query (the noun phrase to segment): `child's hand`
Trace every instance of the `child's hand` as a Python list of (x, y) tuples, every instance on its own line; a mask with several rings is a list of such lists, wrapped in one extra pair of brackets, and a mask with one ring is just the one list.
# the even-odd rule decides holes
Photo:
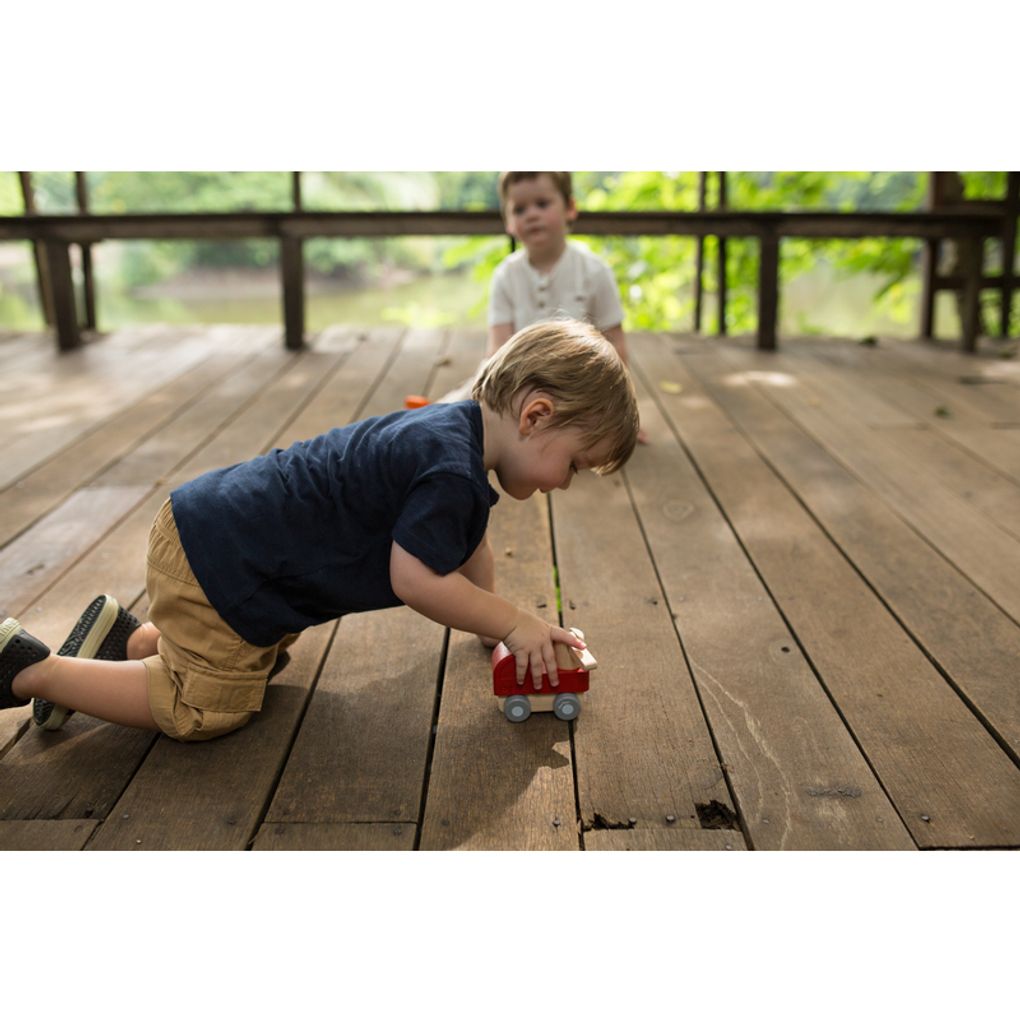
[(579, 649), (585, 648), (586, 644), (564, 628), (551, 626), (538, 617), (519, 610), (517, 624), (503, 640), (509, 650), (514, 654), (516, 662), (516, 679), (518, 684), (523, 686), (530, 668), (535, 691), (541, 689), (543, 672), (549, 676), (551, 687), (559, 686), (558, 672), (553, 643), (560, 642)]

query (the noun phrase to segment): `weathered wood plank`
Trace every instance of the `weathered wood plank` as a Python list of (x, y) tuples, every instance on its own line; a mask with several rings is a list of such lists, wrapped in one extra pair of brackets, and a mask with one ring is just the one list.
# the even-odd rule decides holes
[(60, 506), (0, 551), (0, 590), (3, 594), (0, 613), (19, 617), (71, 564), (89, 549), (124, 516), (143, 499), (149, 490), (149, 486), (91, 486), (74, 493)]
[(405, 409), (405, 398), (409, 392), (421, 392), (434, 369), (436, 362), (444, 357), (448, 339), (447, 332), (433, 329), (411, 329), (405, 335), (399, 352), (389, 369), (380, 380), (370, 400), (358, 417), (367, 417)]
[[(813, 356), (827, 363), (838, 365), (843, 373), (862, 387), (913, 416), (918, 424), (943, 436), (1015, 484), (1020, 483), (1020, 429), (995, 427), (991, 415), (977, 413), (968, 406), (936, 393), (919, 384), (921, 369), (902, 365), (891, 359), (862, 356), (862, 348), (833, 343), (815, 347)], [(986, 378), (982, 373), (973, 371), (966, 378), (977, 379)], [(971, 385), (1003, 385), (999, 383), (978, 384)], [(870, 355), (874, 349), (866, 348)], [(1020, 389), (1016, 398), (1020, 402)]]
[[(967, 355), (939, 350), (932, 352), (929, 361), (918, 358), (921, 353), (908, 344), (887, 344), (880, 347), (876, 353), (885, 361), (902, 366), (903, 370), (914, 373), (918, 384), (952, 407), (962, 407), (988, 424), (1020, 426), (1020, 364), (998, 360), (990, 363)], [(981, 385), (962, 381), (976, 378), (989, 380)]]
[(237, 850), (246, 848), (256, 831), (275, 779), (286, 760), (292, 734), (303, 712), (323, 655), (337, 625), (330, 623), (307, 630), (290, 649), (291, 662), (269, 685), (261, 711), (246, 726), (225, 738), (187, 745), (160, 736), (89, 845), (91, 850)]
[(193, 366), (207, 355), (207, 339), (185, 335), (162, 351), (156, 345), (133, 351), (130, 373), (125, 371), (123, 359), (128, 346), (127, 340), (108, 346), (106, 339), (55, 359), (58, 363), (19, 379), (18, 372), (0, 381), (4, 394), (0, 419), (4, 435), (4, 455), (0, 463), (0, 488), (6, 487), (80, 437), (86, 431)]
[(126, 783), (155, 740), (153, 732), (117, 726), (77, 713), (59, 731), (48, 733), (32, 725), (0, 762), (0, 819), (101, 819), (106, 817)]
[(260, 828), (252, 849), (257, 851), (410, 851), (414, 849), (416, 830), (413, 825), (394, 823), (375, 824), (327, 823), (267, 823)]
[(738, 831), (672, 827), (623, 830), (595, 830), (584, 833), (585, 850), (594, 851), (738, 851), (747, 849), (742, 833)]
[[(711, 396), (721, 406), (788, 485), (936, 663), (945, 671), (992, 732), (1020, 759), (1020, 687), (1015, 682), (1016, 664), (1020, 659), (1020, 629), (877, 496), (786, 416), (756, 386), (728, 385), (723, 360), (732, 370), (738, 366), (718, 352), (687, 360)], [(737, 373), (730, 371), (730, 380), (737, 382)]]
[(732, 788), (740, 816), (756, 849), (912, 849), (915, 845), (815, 675), (725, 519), (674, 438), (644, 383), (639, 378), (641, 419), (652, 443), (633, 458), (625, 470), (634, 501)]
[[(890, 370), (876, 377), (874, 371), (864, 376), (856, 367), (831, 367), (839, 356), (837, 352), (816, 344), (809, 348), (801, 344), (784, 351), (802, 367), (797, 379), (809, 383), (818, 395), (816, 407), (824, 403), (826, 416), (852, 430), (872, 428), (882, 430), (878, 436), (865, 431), (865, 441), (884, 444), (891, 456), (896, 454), (914, 469), (927, 473), (931, 485), (947, 490), (960, 499), (982, 511), (992, 522), (1015, 538), (1020, 539), (1020, 487), (952, 442), (946, 434), (928, 426), (950, 412), (944, 405), (929, 405), (929, 413), (923, 416), (905, 409), (903, 402), (890, 397), (890, 388), (898, 387), (900, 393), (909, 388), (894, 362), (884, 361)], [(847, 345), (835, 345), (849, 361)], [(1020, 454), (1020, 431), (1012, 437)], [(915, 382), (921, 373), (914, 371)], [(922, 390), (913, 389), (919, 397)]]
[[(979, 512), (1015, 541), (1020, 541), (1020, 487), (996, 471), (977, 460), (970, 452), (957, 446), (942, 435), (927, 429), (892, 430), (881, 437), (902, 457), (935, 477), (942, 487)], [(1014, 439), (1020, 454), (1020, 431)]]
[(685, 387), (683, 395), (659, 394), (660, 405), (673, 423), (776, 602), (917, 843), (922, 846), (1014, 846), (1020, 826), (1020, 786), (1016, 768), (798, 502), (732, 426), (677, 357), (653, 345), (641, 349), (641, 362), (650, 378), (672, 378)]
[[(422, 849), (579, 850), (568, 725), (547, 714), (535, 715), (519, 726), (508, 722), (498, 710), (498, 701), (492, 693), (491, 655), (473, 635), (451, 631), (420, 845)], [(504, 597), (550, 620), (557, 620), (547, 502), (538, 496), (521, 503), (503, 494), (491, 517), (489, 533), (496, 560), (496, 588)], [(473, 376), (484, 353), (484, 337), (479, 331), (459, 330), (452, 333), (450, 343), (426, 391), (433, 396), (443, 395)]]
[(841, 462), (860, 477), (894, 509), (904, 517), (979, 587), (1016, 621), (1020, 622), (1020, 543), (946, 486), (931, 465), (918, 464), (885, 441), (884, 435), (854, 423), (852, 402), (841, 389), (839, 380), (822, 367), (809, 364), (796, 355), (778, 354), (771, 364), (773, 369), (796, 381), (797, 385), (772, 385), (767, 375), (751, 377), (767, 389), (768, 395)]
[[(442, 357), (438, 360), (435, 375), (430, 381), (427, 392), (436, 399), (474, 378), (485, 356), (486, 338), (479, 330), (455, 329), (450, 331), (450, 342)], [(464, 399), (471, 398), (468, 393)]]
[(31, 707), (5, 710), (0, 717), (0, 759), (24, 733), (30, 724), (31, 716)]
[[(521, 725), (506, 721), (492, 692), (491, 656), (474, 635), (451, 632), (420, 844), (420, 849), (579, 850), (568, 724), (546, 713), (534, 715)], [(552, 622), (557, 619), (547, 507), (544, 497), (516, 503), (504, 494), (491, 515), (489, 532), (497, 562), (496, 588), (504, 597)]]
[(258, 348), (249, 342), (241, 350), (239, 335), (228, 351), (222, 350), (194, 366), (76, 440), (0, 494), (0, 545), (4, 545), (55, 506), (77, 488), (92, 481), (104, 470), (162, 428), (205, 391), (255, 355)]
[(667, 826), (671, 815), (680, 827), (700, 828), (699, 813), (715, 804), (735, 822), (734, 806), (665, 600), (622, 477), (599, 478), (586, 472), (576, 477), (568, 492), (556, 492), (552, 500), (556, 555), (562, 592), (564, 624), (583, 630), (599, 663), (586, 706), (574, 725), (578, 795), (583, 829), (633, 822), (638, 828)]
[(399, 822), (417, 825), (443, 646), (443, 628), (403, 607), (381, 612), (358, 614), (343, 620), (265, 819), (269, 822), (332, 823)]
[(0, 851), (73, 851), (82, 849), (98, 823), (91, 820), (74, 819), (70, 820), (25, 820), (0, 822)]

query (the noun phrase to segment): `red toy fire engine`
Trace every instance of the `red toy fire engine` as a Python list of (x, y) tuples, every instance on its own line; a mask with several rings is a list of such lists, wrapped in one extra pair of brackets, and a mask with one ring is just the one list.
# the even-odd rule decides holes
[[(598, 664), (587, 649), (578, 650), (561, 643), (555, 643), (559, 684), (556, 688), (551, 685), (547, 674), (543, 674), (542, 688), (535, 690), (530, 671), (523, 686), (516, 682), (516, 658), (501, 641), (492, 651), (493, 683), (494, 694), (500, 699), (500, 706), (506, 718), (512, 722), (524, 722), (533, 711), (552, 711), (560, 720), (572, 720), (578, 716), (581, 706), (580, 695), (589, 690), (589, 674)], [(583, 640), (584, 636), (580, 630), (571, 627), (571, 632)]]

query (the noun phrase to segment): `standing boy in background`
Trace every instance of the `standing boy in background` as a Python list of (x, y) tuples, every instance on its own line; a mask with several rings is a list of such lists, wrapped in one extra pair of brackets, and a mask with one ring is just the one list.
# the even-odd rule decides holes
[(582, 246), (567, 241), (567, 232), (577, 216), (570, 172), (504, 171), (499, 178), (500, 205), (508, 233), (523, 247), (506, 257), (495, 270), (491, 286), (488, 317), (489, 330), (487, 354), (491, 355), (518, 330), (537, 321), (560, 318), (571, 318), (590, 322), (609, 340), (626, 365), (628, 360), (622, 323), (623, 314), (615, 279), (607, 264)]
[[(546, 171), (506, 171), (500, 174), (498, 189), (501, 209), (508, 233), (523, 246), (504, 259), (494, 271), (489, 298), (487, 357), (491, 356), (520, 329), (546, 320), (571, 319), (589, 322), (611, 343), (624, 365), (628, 364), (626, 341), (622, 325), (623, 314), (615, 279), (607, 264), (580, 244), (567, 242), (568, 229), (577, 216), (570, 172)], [(441, 398), (441, 403), (463, 399), (471, 392), (470, 380)], [(643, 429), (638, 434), (638, 442), (647, 442)]]

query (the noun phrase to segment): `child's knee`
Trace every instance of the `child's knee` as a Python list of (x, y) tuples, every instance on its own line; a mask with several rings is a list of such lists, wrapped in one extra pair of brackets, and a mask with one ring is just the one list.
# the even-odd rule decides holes
[(178, 709), (174, 711), (170, 720), (173, 725), (161, 729), (166, 735), (183, 742), (195, 742), (207, 740), (224, 735), (242, 727), (251, 719), (254, 713), (250, 712), (233, 713), (199, 709), (180, 703)]
[(150, 711), (159, 730), (171, 738), (184, 742), (204, 741), (224, 735), (245, 725), (261, 706), (267, 678), (247, 676), (235, 680), (204, 675), (187, 675), (171, 667), (162, 654), (143, 659), (148, 673), (148, 694)]

